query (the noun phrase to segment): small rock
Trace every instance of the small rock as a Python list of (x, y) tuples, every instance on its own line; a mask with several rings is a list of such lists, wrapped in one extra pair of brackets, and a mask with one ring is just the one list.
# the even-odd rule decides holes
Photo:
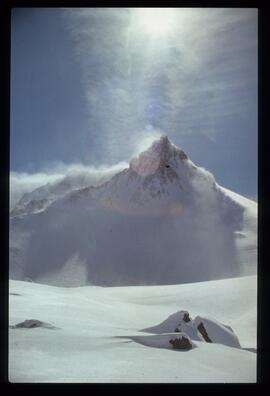
[(182, 321), (186, 322), (186, 323), (191, 321), (191, 317), (190, 319), (189, 312), (187, 311), (182, 311), (184, 310), (180, 311), (180, 321)]
[(187, 350), (193, 349), (192, 348), (192, 343), (189, 337), (184, 333), (182, 333), (181, 336), (176, 338), (172, 339), (169, 341), (172, 345), (174, 349)]
[(56, 327), (51, 325), (52, 324), (44, 322), (34, 319), (29, 319), (31, 320), (26, 320), (15, 325), (12, 325), (9, 327), (15, 329), (20, 328), (33, 328), (40, 327), (52, 329), (56, 329)]
[(199, 327), (197, 327), (199, 331), (203, 337), (206, 342), (212, 343), (212, 341), (208, 335), (208, 334), (202, 322), (197, 326)]

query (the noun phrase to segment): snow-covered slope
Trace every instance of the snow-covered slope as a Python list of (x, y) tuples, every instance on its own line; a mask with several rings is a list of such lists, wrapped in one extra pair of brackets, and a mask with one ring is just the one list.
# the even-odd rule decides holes
[(100, 186), (79, 188), (56, 198), (52, 202), (37, 210), (23, 211), (11, 218), (10, 251), (10, 278), (15, 279), (24, 279), (29, 278), (42, 283), (67, 286), (91, 284), (104, 285), (176, 284), (256, 273), (256, 204), (232, 193), (218, 185), (210, 173), (194, 165), (184, 152), (171, 143), (167, 137), (162, 137), (138, 157), (131, 160), (129, 168), (125, 169)]
[[(64, 288), (19, 281), (10, 281), (10, 309), (9, 314), (11, 326), (29, 319), (36, 319), (50, 324), (44, 328), (10, 328), (9, 339), (9, 378), (11, 382), (149, 382), (176, 382), (256, 382), (256, 353), (250, 351), (256, 351), (256, 306), (257, 280), (256, 276), (245, 277), (183, 285), (118, 287), (108, 288), (93, 286), (70, 288)], [(188, 351), (178, 351), (170, 348), (169, 339), (173, 336), (172, 329), (180, 318), (174, 313), (187, 309), (192, 319), (199, 315), (204, 322), (211, 337), (221, 333), (207, 327), (207, 323), (222, 323), (233, 330), (242, 347), (224, 345), (224, 338), (210, 344), (193, 337), (194, 348)], [(46, 328), (50, 325), (56, 329)]]
[(257, 226), (258, 228), (257, 219), (257, 203), (231, 191), (227, 189), (220, 187), (223, 192), (232, 199), (244, 208), (243, 216), (242, 221), (242, 226), (241, 230), (235, 232), (235, 242), (237, 250), (238, 260), (241, 270), (241, 274), (247, 275), (254, 274), (257, 270)]
[(110, 179), (119, 169), (120, 165), (122, 168), (124, 164), (118, 164), (109, 170), (101, 168), (100, 169), (90, 168), (85, 168), (74, 165), (71, 165), (69, 169), (61, 175), (56, 176), (54, 181), (41, 186), (29, 192), (25, 193), (17, 203), (12, 204), (13, 199), (11, 199), (10, 212), (10, 218), (17, 216), (36, 213), (43, 211), (52, 203), (73, 191), (92, 185), (99, 185)]

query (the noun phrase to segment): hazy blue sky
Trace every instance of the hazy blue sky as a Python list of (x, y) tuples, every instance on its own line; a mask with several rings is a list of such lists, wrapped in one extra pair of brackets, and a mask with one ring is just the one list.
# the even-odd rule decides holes
[(32, 174), (40, 172), (50, 174), (61, 164), (77, 163), (98, 167), (126, 161), (161, 133), (166, 133), (173, 142), (184, 150), (195, 163), (208, 169), (221, 185), (247, 196), (256, 197), (257, 193), (257, 9), (231, 9), (183, 8), (163, 10), (161, 16), (157, 11), (117, 8), (90, 9), (25, 8), (14, 9), (12, 14), (11, 103), (11, 171)]

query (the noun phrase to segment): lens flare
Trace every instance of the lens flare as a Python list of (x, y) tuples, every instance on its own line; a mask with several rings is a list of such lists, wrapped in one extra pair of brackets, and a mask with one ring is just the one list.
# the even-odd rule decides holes
[(172, 30), (174, 25), (175, 19), (175, 9), (171, 8), (138, 8), (135, 12), (136, 17), (138, 25), (138, 27), (148, 34), (154, 36), (165, 36), (169, 34)]

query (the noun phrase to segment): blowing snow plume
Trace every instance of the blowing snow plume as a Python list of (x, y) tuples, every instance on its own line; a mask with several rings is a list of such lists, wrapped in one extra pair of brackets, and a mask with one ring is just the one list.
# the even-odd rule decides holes
[(103, 183), (108, 180), (116, 173), (125, 168), (127, 164), (124, 161), (113, 166), (102, 166), (98, 167), (88, 166), (78, 163), (71, 164), (67, 165), (62, 163), (57, 163), (52, 167), (41, 172), (33, 174), (15, 172), (11, 172), (10, 177), (10, 204), (11, 216), (33, 211), (43, 209), (53, 201), (76, 189), (88, 186), (96, 186)]
[[(229, 197), (225, 189), (219, 187), (210, 173), (194, 165), (185, 153), (174, 145), (166, 136), (162, 136), (145, 151), (130, 161), (129, 167), (122, 170), (101, 185), (78, 188), (59, 197), (42, 209), (15, 214), (11, 220), (11, 254), (10, 277), (17, 279), (31, 279), (38, 282), (69, 286), (87, 284), (106, 285), (170, 284), (200, 281), (240, 275), (242, 263), (236, 235), (243, 230), (245, 223), (245, 205)], [(31, 207), (31, 193), (28, 197)]]

